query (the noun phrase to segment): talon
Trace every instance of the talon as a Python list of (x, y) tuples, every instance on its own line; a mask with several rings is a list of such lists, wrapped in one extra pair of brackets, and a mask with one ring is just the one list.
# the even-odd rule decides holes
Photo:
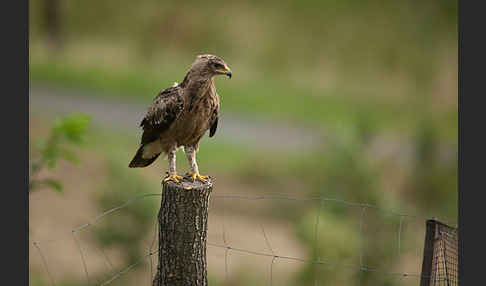
[(196, 177), (199, 181), (203, 182), (207, 182), (206, 181), (209, 177), (210, 176), (205, 176), (201, 175), (198, 173), (192, 173), (188, 175), (193, 179), (193, 182), (195, 182)]
[(183, 180), (183, 177), (176, 174), (170, 174), (172, 175), (168, 175), (163, 181), (164, 182), (171, 181), (175, 181), (173, 182), (179, 183), (179, 180)]

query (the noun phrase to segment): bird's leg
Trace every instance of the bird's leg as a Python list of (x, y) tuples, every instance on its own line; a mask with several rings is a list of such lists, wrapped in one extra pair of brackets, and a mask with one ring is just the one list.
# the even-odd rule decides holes
[(191, 172), (189, 174), (192, 178), (194, 182), (196, 178), (201, 181), (204, 182), (210, 177), (208, 176), (203, 176), (199, 174), (198, 166), (196, 160), (196, 151), (194, 147), (185, 147), (184, 150), (185, 152), (191, 168)]
[(176, 174), (176, 156), (177, 148), (174, 148), (170, 150), (168, 154), (169, 164), (169, 175), (162, 181), (166, 182), (169, 181), (173, 181), (177, 183), (180, 181), (178, 180), (183, 180), (183, 177)]

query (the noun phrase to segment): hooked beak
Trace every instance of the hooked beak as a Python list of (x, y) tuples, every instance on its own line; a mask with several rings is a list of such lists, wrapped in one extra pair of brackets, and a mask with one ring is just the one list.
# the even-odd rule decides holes
[(230, 69), (229, 70), (229, 66), (228, 68), (226, 65), (224, 70), (216, 70), (217, 73), (226, 75), (227, 76), (230, 78), (232, 77), (232, 73)]

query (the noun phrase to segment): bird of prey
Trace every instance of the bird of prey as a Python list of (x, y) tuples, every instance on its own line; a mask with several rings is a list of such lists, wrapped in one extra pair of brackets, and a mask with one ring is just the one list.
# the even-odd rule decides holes
[(209, 128), (209, 137), (214, 137), (218, 124), (219, 100), (214, 81), (214, 75), (225, 75), (231, 78), (232, 72), (226, 63), (218, 56), (205, 54), (197, 56), (182, 82), (162, 91), (156, 96), (140, 124), (143, 129), (141, 143), (134, 157), (128, 167), (146, 167), (155, 161), (161, 153), (166, 154), (169, 161), (169, 169), (168, 176), (163, 180), (178, 182), (184, 178), (176, 173), (176, 152), (181, 146), (187, 157), (191, 170), (189, 174), (193, 181), (197, 179), (204, 182), (208, 177), (200, 175), (196, 159), (196, 153), (199, 148), (199, 143), (205, 133)]

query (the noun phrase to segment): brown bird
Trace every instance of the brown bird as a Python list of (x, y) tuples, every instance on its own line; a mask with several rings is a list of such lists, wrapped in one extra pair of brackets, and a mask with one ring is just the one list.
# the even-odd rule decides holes
[(232, 72), (225, 62), (219, 57), (212, 55), (199, 55), (191, 66), (182, 82), (160, 92), (154, 99), (140, 125), (143, 129), (140, 147), (129, 165), (130, 168), (148, 166), (156, 160), (161, 153), (167, 154), (169, 162), (169, 172), (164, 181), (170, 180), (178, 182), (184, 178), (176, 173), (176, 153), (178, 148), (182, 147), (187, 157), (191, 170), (189, 174), (193, 180), (205, 181), (208, 177), (200, 175), (196, 159), (196, 153), (199, 148), (199, 143), (205, 133), (209, 128), (209, 137), (213, 137), (216, 131), (218, 123), (219, 100), (214, 81), (214, 75), (226, 75), (231, 78)]

